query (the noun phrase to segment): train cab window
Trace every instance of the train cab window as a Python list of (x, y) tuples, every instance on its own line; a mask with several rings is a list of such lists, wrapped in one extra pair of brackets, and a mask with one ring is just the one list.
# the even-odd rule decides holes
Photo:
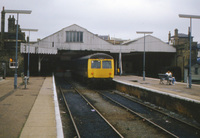
[(110, 70), (111, 66), (111, 61), (104, 61), (102, 62), (102, 66), (104, 69), (108, 69), (109, 68)]
[(101, 68), (101, 61), (94, 60), (92, 61), (91, 62), (91, 68)]

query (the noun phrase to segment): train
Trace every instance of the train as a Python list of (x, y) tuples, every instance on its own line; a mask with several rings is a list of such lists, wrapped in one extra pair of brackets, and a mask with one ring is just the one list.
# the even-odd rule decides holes
[(74, 60), (72, 61), (73, 63), (72, 73), (77, 75), (85, 80), (90, 81), (88, 82), (95, 81), (111, 81), (114, 77), (114, 58), (111, 56), (107, 54), (103, 53), (96, 53), (94, 54), (88, 55)]

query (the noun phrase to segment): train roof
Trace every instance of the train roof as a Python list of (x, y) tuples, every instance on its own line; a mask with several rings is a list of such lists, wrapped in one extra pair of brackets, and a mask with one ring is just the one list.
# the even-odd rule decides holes
[(93, 54), (79, 58), (82, 59), (113, 59), (113, 57), (107, 54), (103, 53), (97, 53)]

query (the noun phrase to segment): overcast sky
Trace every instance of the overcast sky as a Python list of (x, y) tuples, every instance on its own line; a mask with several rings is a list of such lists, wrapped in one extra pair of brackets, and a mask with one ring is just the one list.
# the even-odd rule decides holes
[[(172, 35), (174, 35), (174, 30), (176, 27), (179, 31), (179, 33), (183, 33), (187, 34), (189, 25), (189, 19), (183, 18), (179, 18), (178, 14), (185, 14), (200, 15), (200, 0), (0, 0), (1, 12), (4, 5), (5, 9), (16, 10), (32, 10), (32, 13), (29, 15), (21, 14), (19, 17), (19, 23), (22, 28), (39, 29), (39, 32), (31, 32), (31, 40), (37, 40), (37, 38), (43, 38), (56, 32), (64, 28), (73, 24), (76, 24), (82, 27), (95, 34), (104, 35), (110, 35), (111, 37), (115, 37), (125, 39), (135, 39), (144, 35), (140, 34), (136, 34), (136, 31), (153, 31), (152, 35), (166, 42), (168, 41), (168, 34), (170, 30)], [(192, 19), (192, 35), (194, 36), (194, 40), (200, 42), (200, 19)], [(7, 30), (7, 20), (10, 15), (6, 14), (6, 32)]]

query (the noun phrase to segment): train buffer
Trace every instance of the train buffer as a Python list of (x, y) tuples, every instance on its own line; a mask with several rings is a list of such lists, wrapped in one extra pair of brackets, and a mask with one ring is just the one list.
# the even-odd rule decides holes
[(164, 84), (165, 79), (167, 81), (167, 85), (168, 83), (170, 85), (173, 79), (174, 78), (170, 77), (166, 74), (158, 74), (160, 80), (160, 84)]

